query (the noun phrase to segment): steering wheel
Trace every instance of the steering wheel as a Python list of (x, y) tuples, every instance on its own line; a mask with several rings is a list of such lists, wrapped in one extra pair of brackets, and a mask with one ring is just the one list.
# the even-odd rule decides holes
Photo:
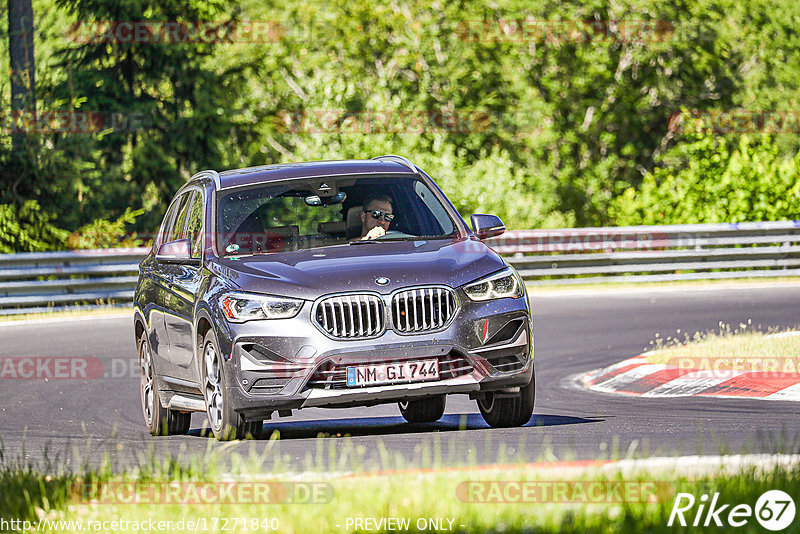
[(396, 230), (388, 230), (383, 236), (376, 238), (378, 239), (395, 238), (414, 237), (413, 235), (409, 234)]

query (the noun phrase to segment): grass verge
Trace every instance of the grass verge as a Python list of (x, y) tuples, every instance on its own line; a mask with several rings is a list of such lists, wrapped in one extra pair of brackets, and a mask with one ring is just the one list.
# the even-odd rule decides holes
[(737, 330), (731, 330), (729, 326), (721, 325), (719, 333), (697, 333), (691, 336), (685, 334), (683, 338), (656, 339), (653, 343), (654, 350), (646, 355), (649, 363), (663, 363), (687, 367), (725, 371), (730, 370), (746, 370), (770, 372), (800, 372), (797, 365), (800, 360), (800, 336), (792, 332), (759, 332), (746, 330), (749, 325), (741, 324)]
[[(576, 474), (560, 469), (539, 469), (530, 465), (457, 468), (334, 475), (325, 470), (253, 476), (259, 470), (258, 459), (239, 457), (233, 474), (220, 472), (212, 458), (189, 462), (166, 458), (119, 475), (103, 468), (78, 474), (43, 475), (28, 467), (7, 463), (0, 466), (0, 518), (27, 521), (40, 532), (156, 532), (384, 532), (394, 530), (454, 532), (535, 532), (598, 533), (625, 532), (696, 532), (692, 524), (702, 495), (718, 495), (719, 504), (754, 506), (764, 491), (779, 489), (793, 496), (800, 495), (800, 468), (797, 463), (714, 471), (692, 476), (665, 469), (627, 471), (592, 468)], [(684, 514), (688, 526), (667, 526), (679, 493), (692, 494), (698, 502)], [(764, 532), (755, 516), (736, 532)], [(712, 532), (730, 532), (723, 513), (723, 526), (703, 529)]]

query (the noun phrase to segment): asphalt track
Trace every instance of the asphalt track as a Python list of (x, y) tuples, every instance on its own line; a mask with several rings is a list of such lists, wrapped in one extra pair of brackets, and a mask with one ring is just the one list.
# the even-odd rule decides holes
[(79, 469), (84, 463), (97, 464), (107, 455), (115, 469), (150, 462), (169, 453), (185, 460), (194, 453), (211, 454), (224, 461), (232, 451), (259, 453), (267, 470), (278, 460), (300, 471), (309, 460), (330, 470), (348, 470), (351, 466), (340, 459), (359, 457), (364, 464), (388, 467), (429, 465), (433, 458), (444, 464), (586, 459), (606, 459), (615, 455), (660, 455), (785, 452), (800, 451), (800, 407), (797, 403), (739, 399), (682, 398), (652, 399), (593, 393), (576, 387), (570, 377), (640, 354), (655, 336), (715, 329), (721, 321), (734, 326), (749, 321), (758, 328), (800, 326), (800, 285), (764, 286), (662, 288), (591, 292), (532, 293), (535, 325), (536, 399), (535, 416), (525, 428), (491, 429), (485, 425), (474, 402), (462, 396), (449, 397), (445, 417), (438, 423), (412, 426), (403, 422), (396, 405), (333, 410), (309, 409), (266, 422), (267, 429), (280, 430), (280, 441), (259, 440), (220, 445), (202, 429), (206, 416), (194, 414), (190, 435), (153, 438), (146, 433), (140, 410), (132, 319), (124, 316), (0, 325), (0, 358), (78, 356), (102, 359), (106, 376), (92, 379), (1, 379), (0, 439), (5, 460), (24, 459), (47, 470), (66, 465)]

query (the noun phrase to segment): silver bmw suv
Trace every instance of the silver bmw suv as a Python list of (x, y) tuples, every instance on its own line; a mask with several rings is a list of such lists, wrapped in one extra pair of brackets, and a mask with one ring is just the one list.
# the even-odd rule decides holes
[(464, 394), (475, 400), (486, 422), (494, 427), (524, 425), (531, 418), (534, 402), (533, 328), (525, 285), (516, 271), (481, 241), (505, 231), (499, 217), (473, 214), (471, 231), (447, 198), (424, 171), (401, 156), (383, 156), (368, 160), (327, 161), (265, 166), (221, 172), (203, 171), (194, 176), (175, 194), (150, 253), (141, 263), (134, 304), (136, 340), (140, 365), (142, 410), (148, 431), (154, 435), (187, 433), (192, 412), (205, 412), (217, 439), (259, 438), (265, 420), (307, 407), (352, 407), (398, 402), (402, 416), (410, 423), (434, 422), (444, 415), (446, 395)]

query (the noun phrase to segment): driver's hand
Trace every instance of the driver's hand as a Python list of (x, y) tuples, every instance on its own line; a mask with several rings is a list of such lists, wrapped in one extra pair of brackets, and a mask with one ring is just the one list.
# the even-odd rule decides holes
[(386, 233), (383, 227), (379, 226), (376, 226), (369, 231), (365, 236), (360, 239), (365, 240), (375, 239), (384, 236)]

